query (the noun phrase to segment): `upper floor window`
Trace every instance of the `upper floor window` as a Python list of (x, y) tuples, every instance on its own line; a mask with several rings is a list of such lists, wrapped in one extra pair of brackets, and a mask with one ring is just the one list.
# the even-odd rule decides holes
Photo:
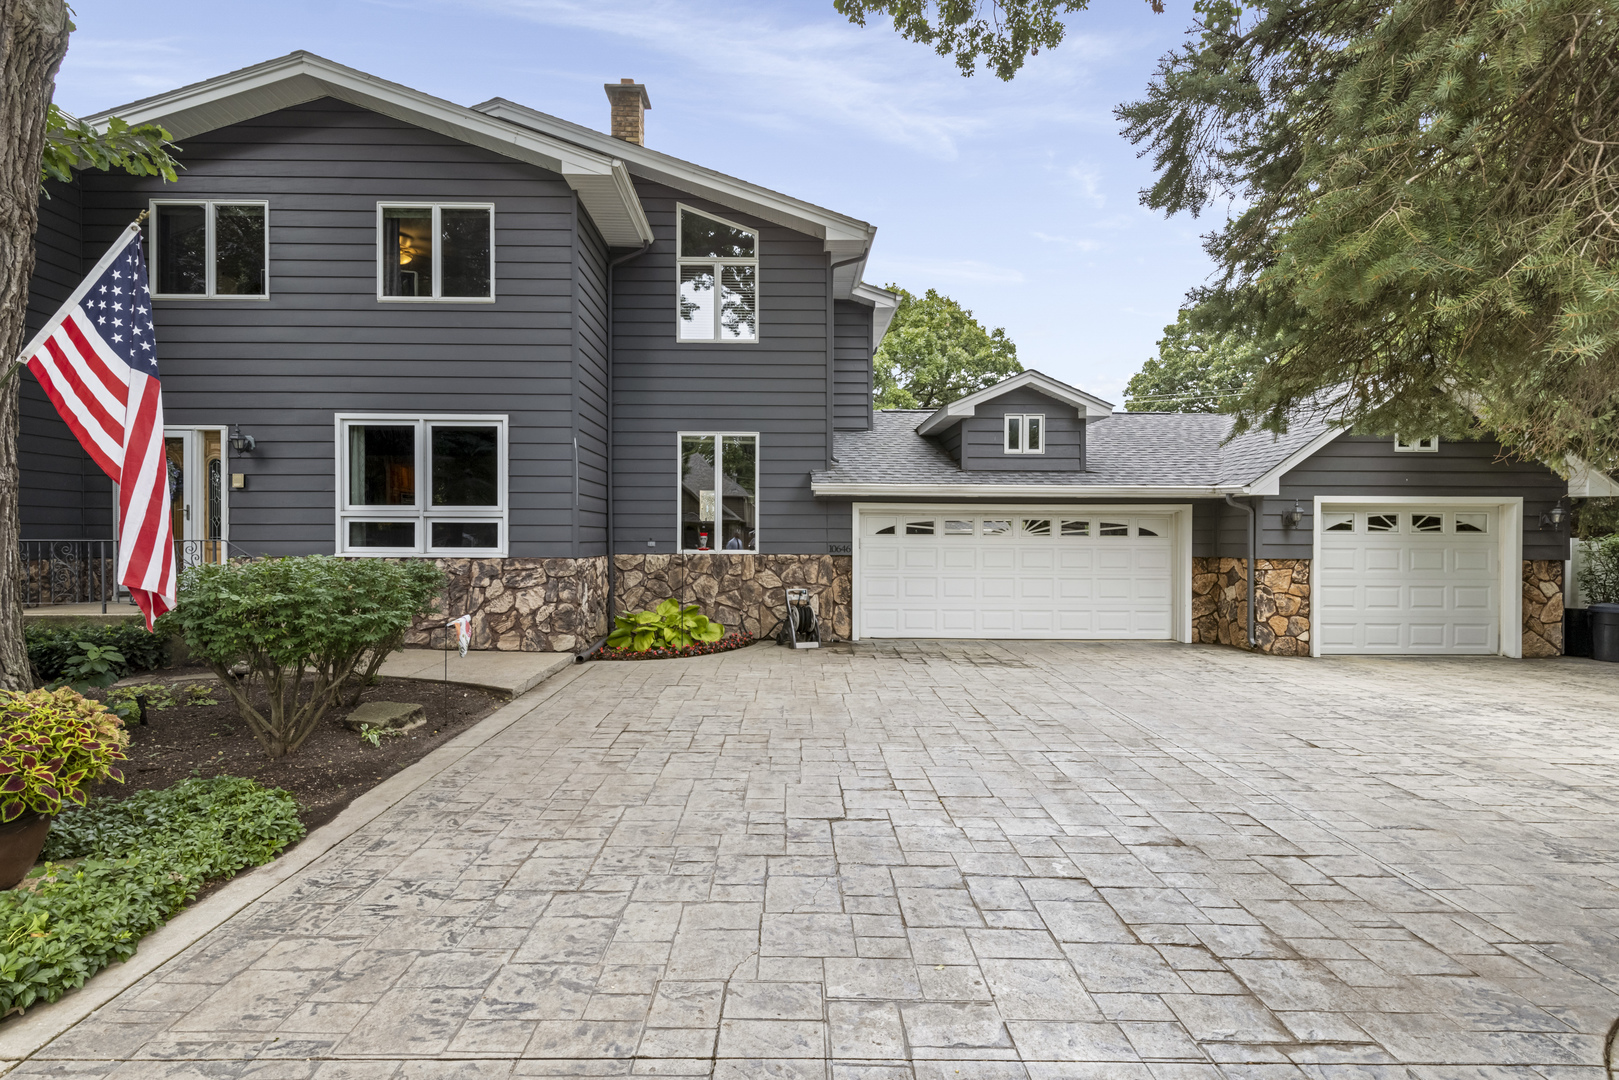
[(153, 200), (150, 207), (151, 295), (162, 298), (267, 298), (267, 202)]
[(505, 555), (507, 547), (507, 418), (500, 416), (347, 415), (338, 417), (338, 553), (350, 555), (477, 554)]
[(493, 206), (485, 204), (383, 204), (378, 205), (379, 235), (378, 297), (384, 300), (442, 300), (465, 301), (494, 299), (494, 251)]
[(1044, 454), (1044, 414), (1009, 414), (1004, 417), (1004, 452), (1008, 454)]
[(1437, 452), (1439, 444), (1438, 436), (1411, 439), (1396, 435), (1394, 439), (1394, 451), (1399, 452)]
[(678, 209), (678, 262), (679, 284), (677, 335), (679, 341), (753, 342), (758, 340), (757, 318), (758, 232), (682, 207)]

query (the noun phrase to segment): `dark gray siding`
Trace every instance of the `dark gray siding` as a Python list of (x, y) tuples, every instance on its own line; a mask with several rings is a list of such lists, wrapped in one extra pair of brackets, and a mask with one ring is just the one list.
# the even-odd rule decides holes
[[(252, 457), (232, 459), (229, 470), (247, 473), (247, 490), (230, 495), (231, 540), (247, 551), (287, 554), (332, 551), (335, 537), (334, 412), (504, 414), (510, 422), (510, 555), (563, 556), (574, 554), (573, 457), (574, 358), (591, 350), (587, 335), (573, 337), (574, 305), (588, 304), (585, 259), (574, 261), (575, 196), (559, 176), (328, 98), (187, 139), (178, 184), (94, 172), (83, 176), (86, 256), (97, 254), (152, 197), (264, 198), (270, 202), (270, 299), (266, 301), (158, 301), (154, 305), (168, 423), (175, 425), (239, 424), (259, 441)], [(376, 299), (376, 203), (401, 199), (494, 203), (496, 210), (496, 295), (493, 304), (381, 303)]]
[[(1337, 439), (1281, 478), (1279, 495), (1262, 499), (1260, 509), (1259, 558), (1311, 558), (1313, 542), (1313, 500), (1315, 496), (1389, 496), (1478, 497), (1482, 500), (1522, 497), (1524, 501), (1524, 559), (1567, 559), (1567, 542), (1552, 531), (1540, 531), (1538, 520), (1567, 490), (1566, 482), (1542, 464), (1503, 459), (1500, 445), (1492, 441), (1467, 442), (1442, 440), (1437, 453), (1395, 453), (1390, 438), (1346, 435)], [(1246, 515), (1228, 507), (1222, 520), (1218, 555), (1239, 556), (1245, 554)], [(1297, 500), (1306, 513), (1300, 527), (1287, 530), (1282, 519)]]
[(580, 555), (591, 556), (605, 554), (607, 431), (606, 403), (607, 309), (608, 250), (603, 238), (580, 206), (576, 211), (578, 242), (576, 250), (574, 328), (576, 353), (575, 376), (575, 409), (579, 456), (579, 486), (576, 525)]
[[(1028, 387), (1019, 387), (977, 407), (976, 415), (961, 421), (961, 463), (965, 469), (1003, 471), (1075, 471), (1084, 469), (1084, 425), (1073, 406), (1059, 402)], [(1010, 413), (1042, 413), (1046, 423), (1045, 454), (1007, 454), (1004, 450), (1004, 417)]]
[(834, 370), (834, 403), (835, 429), (839, 431), (869, 430), (872, 423), (872, 309), (853, 301), (837, 300), (835, 304)]
[[(832, 312), (827, 258), (820, 240), (692, 198), (660, 185), (638, 180), (637, 189), (656, 237), (651, 249), (615, 270), (614, 337), (615, 543), (620, 552), (676, 551), (678, 434), (682, 431), (760, 432), (760, 544), (770, 553), (825, 553), (830, 543), (849, 543), (848, 509), (815, 500), (810, 491), (809, 472), (825, 468), (832, 417), (829, 333)], [(676, 262), (674, 237), (677, 201), (760, 230), (759, 341), (748, 345), (676, 342)]]
[[(110, 539), (112, 534), (112, 484), (79, 445), (32, 374), (21, 374), (19, 456), (23, 482), (20, 493), (21, 536), (26, 539)], [(82, 279), (85, 268), (81, 239), (82, 192), (78, 186), (50, 183), (50, 198), (41, 200), (39, 228), (35, 239), (36, 265), (29, 298), (27, 333), (31, 337), (59, 308)]]
[(949, 427), (937, 437), (937, 442), (952, 458), (959, 465), (961, 461), (962, 425), (958, 423)]

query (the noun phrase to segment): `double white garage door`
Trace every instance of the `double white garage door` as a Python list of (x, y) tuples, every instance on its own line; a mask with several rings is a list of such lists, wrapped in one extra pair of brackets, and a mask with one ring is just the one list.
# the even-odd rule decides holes
[(1164, 639), (1172, 637), (1172, 516), (1089, 511), (983, 512), (966, 509), (859, 514), (858, 620), (861, 637), (1061, 638)]
[(1500, 650), (1501, 574), (1498, 510), (1408, 506), (1335, 508), (1327, 503), (1320, 514), (1320, 563), (1314, 590), (1315, 622), (1322, 653), (1371, 653), (1394, 654), (1453, 653), (1493, 654)]

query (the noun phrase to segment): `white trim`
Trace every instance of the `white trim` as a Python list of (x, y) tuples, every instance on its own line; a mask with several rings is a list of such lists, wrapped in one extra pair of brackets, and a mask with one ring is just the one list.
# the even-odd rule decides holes
[(1581, 459), (1571, 457), (1569, 461), (1570, 469), (1568, 480), (1568, 495), (1572, 497), (1592, 497), (1603, 498), (1619, 496), (1619, 482), (1600, 470), (1593, 468)]
[[(228, 425), (164, 425), (163, 438), (185, 438), (189, 472), (196, 473), (190, 460), (201, 448), (197, 434), (204, 432), (218, 432), (220, 439), (220, 453), (221, 473), (219, 496), (221, 523), (221, 536), (214, 542), (221, 543), (221, 555), (226, 556), (230, 534), (230, 475), (229, 464), (231, 451)], [(186, 484), (185, 501), (189, 507), (203, 489), (194, 475), (182, 481)], [(173, 524), (171, 520), (171, 538), (186, 542), (210, 543), (211, 538), (201, 537), (194, 540), (185, 536), (173, 537)], [(181, 533), (191, 531), (183, 523)]]
[[(762, 496), (761, 487), (763, 442), (761, 433), (757, 431), (683, 430), (676, 433), (675, 460), (676, 501), (675, 510), (675, 551), (684, 555), (741, 554), (759, 554), (762, 549)], [(723, 522), (723, 440), (728, 437), (750, 437), (755, 440), (754, 507), (754, 544), (751, 548), (729, 549), (714, 547), (707, 550), (683, 547), (684, 531), (683, 508), (684, 487), (683, 464), (683, 439), (688, 438), (711, 438), (715, 439), (716, 515), (715, 530), (717, 534)]]
[[(345, 412), (334, 414), (334, 505), (336, 526), (335, 553), (343, 557), (506, 557), (510, 549), (509, 444), (509, 418), (507, 414), (385, 413)], [(415, 426), (415, 502), (409, 507), (349, 506), (348, 501), (349, 460), (345, 426), (351, 423)], [(428, 444), (432, 425), (495, 426), (497, 433), (498, 507), (433, 507), (430, 502), (431, 477)], [(430, 543), (432, 522), (436, 520), (472, 520), (497, 522), (500, 541), (497, 548), (433, 548)], [(407, 520), (416, 523), (415, 545), (410, 548), (351, 548), (347, 542), (347, 525), (350, 521)]]
[[(762, 339), (761, 310), (760, 299), (762, 230), (731, 221), (718, 215), (682, 202), (677, 202), (675, 232), (675, 293), (676, 305), (674, 333), (675, 342), (680, 345), (758, 345)], [(754, 255), (750, 258), (727, 258), (689, 257), (681, 253), (682, 219), (688, 212), (751, 236), (754, 243)], [(752, 266), (754, 273), (754, 337), (750, 339), (721, 337), (723, 267), (734, 266)], [(683, 270), (688, 265), (712, 268), (714, 273), (714, 303), (712, 336), (706, 338), (682, 337), (680, 311)]]
[(561, 175), (578, 196), (610, 247), (637, 247), (654, 237), (620, 154), (586, 148), (576, 139), (566, 140), (440, 99), (300, 50), (279, 58), (95, 114), (85, 119), (95, 130), (104, 130), (111, 116), (121, 117), (131, 124), (160, 123), (181, 143), (190, 137), (328, 96)]
[[(1360, 508), (1385, 506), (1400, 507), (1436, 506), (1451, 509), (1490, 509), (1499, 513), (1496, 521), (1501, 598), (1498, 654), (1513, 658), (1522, 658), (1523, 498), (1394, 496), (1316, 496), (1313, 500), (1313, 523), (1320, 523), (1324, 507)], [(1321, 559), (1322, 528), (1312, 529), (1312, 597), (1322, 586)], [(1321, 638), (1316, 607), (1311, 605), (1311, 657), (1321, 656)]]
[[(383, 200), (376, 203), (376, 299), (383, 303), (432, 303), (493, 304), (497, 298), (496, 271), (497, 263), (495, 214), (495, 203), (418, 200)], [(384, 210), (389, 209), (430, 209), (433, 240), (432, 248), (432, 296), (389, 296), (384, 294), (386, 256), (384, 249)], [(489, 218), (489, 295), (481, 297), (442, 296), (443, 229), (441, 223), (441, 211), (446, 210), (486, 210)]]
[(851, 290), (850, 300), (872, 307), (871, 353), (875, 353), (891, 325), (897, 311), (898, 297), (896, 293), (859, 281)]
[[(147, 252), (150, 256), (148, 270), (150, 297), (154, 300), (211, 300), (256, 302), (270, 300), (270, 204), (268, 200), (226, 198), (212, 199), (155, 198), (148, 202)], [(264, 291), (260, 294), (218, 294), (217, 289), (216, 212), (219, 206), (260, 206), (264, 213), (263, 283)], [(201, 293), (183, 293), (171, 294), (158, 292), (156, 287), (159, 280), (161, 255), (157, 230), (159, 208), (169, 206), (201, 206), (205, 211), (205, 291)]]
[(1035, 370), (1030, 369), (1008, 378), (994, 385), (950, 402), (927, 417), (916, 429), (917, 434), (927, 436), (962, 419), (975, 416), (977, 406), (993, 400), (1013, 390), (1028, 386), (1050, 397), (1075, 407), (1078, 420), (1098, 420), (1112, 417), (1112, 404)]
[(1192, 546), (1193, 506), (1187, 503), (1127, 504), (1052, 502), (1037, 504), (1028, 502), (971, 504), (854, 502), (851, 507), (852, 544), (851, 587), (851, 640), (860, 641), (860, 551), (863, 532), (860, 517), (864, 514), (942, 514), (958, 512), (982, 515), (987, 513), (1028, 514), (1033, 512), (1057, 514), (1070, 510), (1087, 514), (1112, 513), (1127, 515), (1169, 514), (1171, 521), (1171, 547), (1173, 554), (1171, 609), (1172, 640), (1186, 644), (1192, 643)]
[(1206, 498), (1245, 493), (1241, 485), (1185, 486), (1037, 484), (917, 484), (870, 482), (818, 483), (812, 481), (812, 494), (819, 497), (875, 497), (879, 498), (916, 497), (931, 499), (1028, 499), (1050, 501), (1081, 499), (1137, 498)]
[(1439, 446), (1439, 437), (1435, 436), (1427, 437), (1420, 437), (1415, 440), (1406, 440), (1397, 434), (1393, 436), (1393, 448), (1395, 452), (1412, 453), (1437, 453)]
[(1303, 447), (1293, 453), (1254, 481), (1240, 488), (1243, 494), (1275, 496), (1280, 494), (1279, 487), (1281, 477), (1307, 460), (1333, 441), (1348, 432), (1347, 428), (1329, 427)]

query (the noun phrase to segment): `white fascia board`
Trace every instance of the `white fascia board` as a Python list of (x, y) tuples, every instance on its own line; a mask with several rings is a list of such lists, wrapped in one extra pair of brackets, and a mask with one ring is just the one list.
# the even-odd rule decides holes
[(1571, 497), (1604, 498), (1619, 496), (1619, 482), (1600, 470), (1595, 469), (1579, 458), (1570, 458), (1571, 469), (1568, 479), (1568, 493)]
[[(513, 126), (545, 133), (599, 153), (612, 155), (625, 161), (632, 174), (822, 240), (824, 249), (837, 262), (867, 254), (875, 237), (875, 227), (863, 221), (594, 130), (497, 97), (471, 108)], [(852, 277), (849, 288), (858, 282), (858, 276)]]
[(873, 308), (871, 349), (874, 353), (886, 334), (897, 312), (898, 298), (897, 294), (860, 281), (851, 291), (851, 299)]
[(1129, 498), (1209, 498), (1241, 493), (1243, 489), (1236, 486), (1180, 486), (1033, 484), (938, 484), (854, 483), (820, 482), (812, 481), (812, 494), (819, 497), (861, 497), (960, 499), (1009, 498), (1027, 500)]
[(1349, 429), (1329, 427), (1321, 434), (1251, 483), (1230, 489), (1249, 495), (1278, 495), (1280, 478), (1345, 433)]
[(919, 435), (929, 435), (960, 420), (976, 415), (976, 407), (1013, 390), (1028, 386), (1055, 399), (1074, 406), (1079, 419), (1092, 420), (1106, 419), (1112, 415), (1113, 405), (1085, 392), (1037, 371), (1027, 370), (994, 385), (949, 403), (929, 416), (916, 430)]
[(652, 236), (624, 164), (607, 155), (534, 131), (519, 129), (481, 113), (305, 52), (296, 53), (87, 117), (87, 121), (99, 130), (115, 115), (133, 124), (158, 123), (178, 140), (328, 96), (561, 175), (579, 195), (610, 246), (639, 246)]

